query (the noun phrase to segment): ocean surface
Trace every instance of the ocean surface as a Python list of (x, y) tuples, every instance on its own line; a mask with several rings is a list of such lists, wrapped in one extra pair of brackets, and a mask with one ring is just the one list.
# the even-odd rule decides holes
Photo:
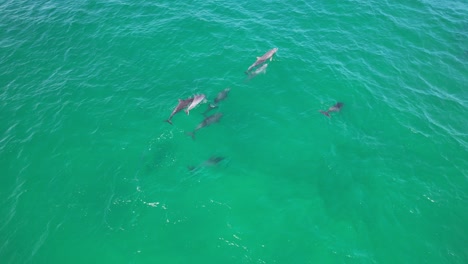
[[(343, 1), (273, 0), (248, 1), (90, 0), (64, 1), (50, 0), (0, 0), (0, 263), (420, 263), (468, 263), (468, 2), (460, 0)], [(204, 113), (219, 92), (231, 87), (228, 97), (205, 116), (222, 113), (220, 121), (197, 130), (193, 139), (188, 135), (205, 119)], [(174, 114), (171, 126), (166, 121), (180, 100), (199, 94), (206, 95), (207, 100), (189, 112)], [(279, 48), (265, 70), (252, 78), (244, 73), (255, 60), (274, 47)], [(342, 101), (342, 111), (330, 113), (330, 118), (319, 113)]]

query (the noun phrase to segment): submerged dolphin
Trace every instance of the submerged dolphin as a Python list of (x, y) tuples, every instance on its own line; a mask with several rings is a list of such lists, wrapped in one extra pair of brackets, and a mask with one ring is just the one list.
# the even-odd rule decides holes
[(225, 157), (219, 156), (211, 156), (210, 158), (197, 166), (188, 166), (187, 168), (191, 171), (204, 167), (208, 167), (217, 165), (220, 162), (225, 159)]
[(227, 98), (228, 94), (230, 90), (230, 88), (226, 88), (217, 94), (216, 98), (214, 99), (213, 103), (209, 104), (208, 107), (208, 109), (202, 114), (205, 114), (211, 110), (217, 107), (218, 103), (226, 98)]
[(188, 115), (190, 110), (194, 108), (205, 99), (205, 95), (203, 94), (199, 95), (196, 95), (193, 99), (191, 103), (185, 111), (187, 114)]
[(278, 48), (273, 48), (267, 52), (262, 56), (261, 57), (257, 57), (257, 60), (249, 67), (245, 73), (248, 74), (249, 71), (253, 68), (263, 63), (267, 60), (269, 59), (272, 60), (273, 55), (277, 52)]
[(226, 98), (227, 98), (229, 91), (230, 93), (230, 89), (229, 87), (223, 90), (224, 91), (219, 92), (217, 96), (214, 100), (214, 104), (216, 104), (225, 99)]
[(249, 73), (248, 79), (251, 79), (258, 75), (262, 73), (266, 73), (266, 69), (268, 66), (268, 64), (266, 63), (262, 65), (253, 71)]
[(186, 107), (193, 102), (193, 98), (189, 98), (184, 100), (178, 99), (178, 104), (173, 111), (168, 119), (166, 120), (165, 121), (172, 125), (173, 124), (171, 120), (174, 115)]
[(325, 116), (330, 117), (330, 112), (339, 112), (341, 109), (343, 105), (343, 103), (339, 102), (329, 108), (327, 111), (320, 110), (320, 113), (324, 114)]
[(220, 122), (219, 121), (223, 115), (222, 113), (217, 113), (215, 114), (205, 118), (192, 132), (190, 132), (186, 133), (192, 137), (192, 139), (195, 139), (195, 132), (200, 129), (204, 127), (206, 127), (214, 123)]

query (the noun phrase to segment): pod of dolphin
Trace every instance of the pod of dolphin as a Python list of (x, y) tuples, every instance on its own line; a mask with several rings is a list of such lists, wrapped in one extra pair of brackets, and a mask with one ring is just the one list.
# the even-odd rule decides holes
[[(184, 109), (188, 116), (190, 111), (201, 103), (206, 101), (206, 97), (204, 94), (200, 94), (186, 99), (179, 99), (178, 103), (167, 120), (164, 120), (172, 125), (172, 120), (173, 116)], [(261, 73), (265, 72), (268, 65), (266, 62), (273, 59), (274, 54), (277, 52), (278, 48), (273, 48), (265, 53), (263, 56), (257, 58), (255, 62), (251, 65), (248, 68), (245, 72), (248, 76), (249, 80), (250, 79)], [(199, 130), (212, 124), (219, 122), (223, 115), (222, 113), (215, 113), (215, 114), (205, 117), (203, 121), (191, 132), (186, 133), (189, 135), (195, 140), (195, 133)], [(230, 88), (226, 88), (218, 93), (212, 104), (209, 104), (207, 110), (202, 114), (205, 115), (210, 111), (215, 108), (217, 108), (219, 103), (223, 100), (227, 98)], [(330, 117), (330, 112), (339, 112), (344, 103), (338, 102), (327, 110), (320, 110), (319, 112), (328, 117)]]

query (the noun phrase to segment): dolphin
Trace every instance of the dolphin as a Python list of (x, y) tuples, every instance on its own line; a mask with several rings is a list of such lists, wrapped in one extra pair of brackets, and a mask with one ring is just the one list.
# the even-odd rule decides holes
[(193, 102), (193, 98), (189, 98), (184, 100), (178, 99), (178, 104), (173, 111), (168, 119), (166, 120), (165, 121), (172, 125), (173, 124), (171, 120), (174, 115), (186, 107)]
[(214, 100), (214, 104), (216, 104), (225, 99), (226, 98), (227, 98), (229, 91), (230, 93), (230, 89), (229, 87), (223, 90), (224, 91), (219, 92), (217, 96)]
[(249, 67), (245, 73), (248, 74), (249, 71), (253, 68), (263, 63), (269, 59), (272, 60), (273, 55), (277, 52), (278, 48), (273, 48), (267, 52), (262, 56), (261, 57), (257, 57), (257, 60)]
[(227, 98), (228, 94), (230, 90), (230, 88), (228, 87), (217, 94), (216, 98), (215, 98), (213, 103), (209, 104), (207, 110), (202, 114), (205, 114), (211, 110), (217, 107), (218, 103), (226, 98)]
[(193, 99), (189, 106), (188, 107), (185, 111), (187, 114), (188, 115), (189, 115), (189, 111), (195, 107), (205, 99), (205, 95), (203, 94), (199, 95), (196, 95)]
[(210, 158), (197, 166), (188, 166), (187, 168), (191, 171), (204, 167), (208, 167), (217, 165), (220, 162), (225, 159), (225, 157), (219, 156), (211, 156)]
[(211, 157), (206, 161), (204, 163), (205, 166), (212, 166), (217, 164), (226, 158), (222, 157), (223, 156), (213, 156)]
[(249, 73), (248, 78), (249, 79), (251, 79), (258, 75), (262, 73), (266, 73), (266, 69), (268, 66), (268, 64), (266, 63), (257, 68), (253, 71)]
[(339, 102), (329, 108), (327, 111), (320, 110), (320, 113), (324, 114), (325, 116), (330, 117), (330, 112), (339, 112), (341, 109), (343, 105), (343, 103)]
[(222, 113), (217, 113), (215, 114), (205, 118), (192, 132), (190, 132), (186, 133), (192, 137), (192, 139), (195, 139), (195, 132), (200, 129), (208, 126), (214, 123), (220, 122), (219, 121), (223, 115)]

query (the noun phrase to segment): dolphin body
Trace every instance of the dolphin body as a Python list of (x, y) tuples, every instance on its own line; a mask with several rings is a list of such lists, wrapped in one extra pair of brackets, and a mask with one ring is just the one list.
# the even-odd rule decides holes
[(192, 132), (190, 132), (186, 133), (192, 137), (192, 139), (195, 139), (195, 132), (200, 129), (208, 126), (214, 123), (220, 122), (219, 121), (223, 115), (222, 113), (217, 113), (215, 114), (205, 118)]
[(220, 162), (225, 159), (225, 157), (219, 156), (212, 156), (207, 160), (205, 161), (201, 164), (197, 166), (188, 166), (187, 168), (191, 171), (193, 171), (203, 167), (208, 167), (217, 165)]
[(277, 52), (278, 48), (273, 48), (267, 52), (262, 56), (261, 57), (257, 57), (257, 60), (249, 67), (245, 73), (248, 74), (249, 71), (253, 68), (263, 63), (269, 59), (272, 60), (273, 55)]
[(248, 74), (248, 79), (251, 79), (258, 75), (262, 73), (266, 73), (266, 69), (268, 66), (268, 64), (266, 63), (257, 68), (253, 71)]
[(230, 88), (227, 88), (223, 90), (224, 91), (219, 92), (217, 96), (214, 100), (214, 104), (218, 104), (218, 103), (226, 98), (227, 98), (229, 91), (230, 93)]
[(329, 108), (327, 111), (320, 110), (320, 113), (324, 114), (325, 116), (330, 117), (330, 112), (339, 112), (341, 109), (343, 105), (343, 103), (339, 102)]
[(165, 121), (172, 125), (173, 124), (171, 120), (174, 115), (186, 107), (193, 102), (193, 98), (189, 98), (184, 100), (179, 99), (178, 104), (174, 109), (169, 118), (166, 120)]
[(199, 104), (205, 99), (205, 95), (203, 94), (199, 95), (196, 95), (193, 99), (189, 106), (188, 107), (185, 111), (187, 114), (188, 115), (189, 115), (189, 111), (194, 108)]
[(208, 109), (202, 114), (205, 114), (211, 110), (217, 107), (218, 103), (226, 98), (227, 98), (228, 94), (230, 90), (230, 88), (226, 88), (217, 94), (216, 98), (215, 98), (213, 103), (208, 105)]

